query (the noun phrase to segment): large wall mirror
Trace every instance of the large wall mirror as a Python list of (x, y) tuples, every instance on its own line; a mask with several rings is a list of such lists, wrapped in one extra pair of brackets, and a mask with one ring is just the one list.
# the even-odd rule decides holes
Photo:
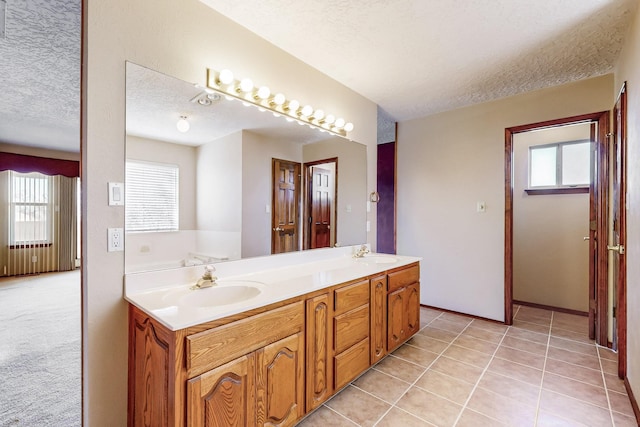
[(359, 244), (366, 241), (366, 146), (259, 110), (198, 86), (129, 62), (126, 66), (126, 239), (125, 272), (131, 272), (172, 268), (330, 246)]

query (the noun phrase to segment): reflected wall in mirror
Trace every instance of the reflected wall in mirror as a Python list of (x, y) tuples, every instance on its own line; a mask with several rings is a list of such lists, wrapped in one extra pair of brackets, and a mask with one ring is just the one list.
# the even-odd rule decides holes
[[(274, 229), (282, 228), (274, 214), (295, 206), (287, 221), (296, 219), (297, 249), (335, 245), (354, 245), (366, 242), (366, 146), (327, 134), (243, 104), (189, 83), (129, 62), (126, 66), (126, 240), (125, 271), (129, 272), (188, 266), (271, 254)], [(287, 206), (277, 188), (274, 158), (301, 164), (298, 180), (299, 192)], [(316, 214), (330, 222), (328, 238), (322, 237), (321, 227), (311, 227), (310, 218), (316, 218), (312, 205), (317, 198)], [(327, 186), (313, 187), (313, 172), (320, 180), (324, 174)], [(182, 133), (177, 127), (181, 119), (188, 123), (188, 130)], [(312, 242), (312, 229), (321, 238)]]

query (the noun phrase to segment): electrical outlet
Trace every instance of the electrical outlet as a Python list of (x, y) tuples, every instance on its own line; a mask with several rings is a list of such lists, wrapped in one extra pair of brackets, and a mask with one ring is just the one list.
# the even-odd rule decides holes
[(124, 233), (123, 228), (108, 228), (108, 252), (120, 251), (124, 251)]
[(35, 255), (31, 257), (31, 262), (33, 263), (37, 263), (38, 261), (38, 257)]

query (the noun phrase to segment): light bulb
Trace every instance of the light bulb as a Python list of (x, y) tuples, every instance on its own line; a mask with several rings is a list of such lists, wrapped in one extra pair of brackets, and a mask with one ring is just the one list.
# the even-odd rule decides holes
[(263, 100), (268, 99), (271, 93), (269, 88), (265, 86), (263, 86), (259, 88), (257, 92), (257, 97)]
[(298, 109), (300, 105), (298, 101), (296, 100), (292, 100), (288, 102), (289, 113), (292, 114), (296, 114)]
[(230, 70), (226, 69), (222, 69), (219, 74), (218, 79), (221, 83), (227, 85), (231, 84), (234, 80), (234, 78), (233, 74)]
[(180, 116), (180, 119), (177, 121), (176, 126), (179, 132), (185, 133), (189, 131), (190, 127), (190, 125), (188, 121), (187, 120), (186, 116)]
[(335, 122), (335, 127), (340, 128), (344, 127), (345, 125), (345, 120), (342, 118), (337, 118)]
[(306, 117), (310, 117), (313, 113), (313, 109), (310, 105), (306, 105), (302, 108), (301, 113), (302, 115)]
[(254, 86), (252, 80), (248, 78), (245, 78), (241, 80), (240, 85), (240, 90), (243, 92), (250, 92), (253, 90)]
[(284, 104), (286, 100), (285, 96), (282, 93), (278, 93), (274, 96), (273, 101), (274, 104), (279, 106)]
[(322, 120), (325, 116), (325, 114), (323, 110), (319, 109), (314, 112), (314, 118), (318, 120), (318, 121)]
[(330, 125), (334, 123), (335, 121), (335, 116), (331, 114), (330, 114), (326, 116), (325, 121), (326, 123)]
[(350, 132), (353, 131), (354, 127), (353, 123), (349, 122), (345, 124), (344, 129), (346, 132)]

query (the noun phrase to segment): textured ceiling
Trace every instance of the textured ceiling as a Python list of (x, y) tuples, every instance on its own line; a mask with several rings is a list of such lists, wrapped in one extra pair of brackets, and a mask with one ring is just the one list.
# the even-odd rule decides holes
[(638, 0), (397, 0), (268, 0), (200, 0), (209, 6), (310, 65), (380, 105), (394, 120), (401, 121), (611, 72), (621, 48), (623, 40)]
[[(398, 0), (200, 0), (317, 69), (380, 105), (383, 132), (391, 131), (394, 120), (400, 121), (611, 72), (618, 56), (627, 27), (639, 0)], [(0, 39), (0, 142), (55, 148), (68, 151), (79, 151), (80, 24), (81, 0), (7, 0), (5, 37)]]
[(6, 29), (5, 38), (0, 38), (0, 142), (54, 148), (66, 151), (80, 151), (80, 40), (81, 0), (7, 0), (6, 11)]

